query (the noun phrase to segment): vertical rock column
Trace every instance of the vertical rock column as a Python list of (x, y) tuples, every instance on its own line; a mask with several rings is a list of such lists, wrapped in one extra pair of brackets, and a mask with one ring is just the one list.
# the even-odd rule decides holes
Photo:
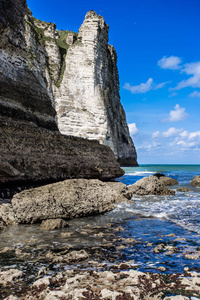
[(117, 61), (117, 57), (116, 52), (113, 46), (108, 45), (108, 26), (102, 16), (98, 16), (94, 11), (89, 11), (86, 15), (85, 19), (79, 30), (78, 40), (73, 43), (69, 48), (66, 57), (66, 67), (61, 85), (56, 91), (55, 97), (57, 114), (57, 120), (59, 129), (63, 134), (83, 137), (89, 139), (97, 139), (100, 143), (110, 147), (122, 165), (137, 165), (135, 148), (129, 134), (128, 126), (127, 126), (125, 114), (120, 102), (118, 70), (116, 65)]

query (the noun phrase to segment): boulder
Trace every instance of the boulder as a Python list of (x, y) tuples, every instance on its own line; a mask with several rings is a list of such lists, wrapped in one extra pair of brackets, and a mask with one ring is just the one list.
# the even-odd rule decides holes
[(191, 191), (193, 190), (187, 187), (181, 187), (176, 190), (180, 192), (186, 192)]
[(102, 182), (96, 179), (89, 180), (85, 179), (71, 179), (60, 182), (47, 185), (37, 188), (23, 191), (15, 195), (13, 198), (10, 206), (7, 205), (5, 210), (5, 203), (1, 207), (1, 211), (7, 211), (7, 214), (1, 214), (3, 220), (5, 219), (7, 224), (9, 222), (8, 215), (11, 219), (11, 223), (14, 219), (16, 223), (31, 223), (40, 222), (44, 220), (61, 218), (66, 219), (70, 219), (78, 217), (82, 217), (106, 212), (112, 210), (116, 202), (122, 201), (126, 200), (125, 196), (121, 193), (121, 189), (115, 190), (107, 183)]
[(165, 186), (170, 186), (179, 184), (177, 183), (179, 182), (175, 179), (168, 177), (166, 175), (159, 173), (155, 173), (157, 174), (152, 175), (158, 178)]
[(132, 185), (128, 186), (130, 193), (140, 195), (175, 195), (175, 191), (171, 190), (164, 185), (156, 176), (150, 175), (152, 176), (146, 177), (145, 177), (141, 179)]
[(194, 176), (194, 177), (191, 182), (191, 185), (196, 187), (200, 187), (200, 176), (198, 175)]
[(50, 219), (46, 220), (43, 220), (41, 224), (41, 228), (47, 230), (53, 230), (58, 229), (65, 228), (69, 226), (67, 222), (65, 220), (61, 219)]

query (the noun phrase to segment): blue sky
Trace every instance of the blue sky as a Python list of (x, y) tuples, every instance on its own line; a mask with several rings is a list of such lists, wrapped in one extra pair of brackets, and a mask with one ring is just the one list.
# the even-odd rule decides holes
[(72, 30), (77, 32), (84, 19), (87, 10), (94, 10), (103, 16), (110, 27), (109, 34), (109, 43), (115, 46), (118, 56), (118, 63), (121, 101), (125, 110), (132, 137), (137, 150), (139, 163), (200, 164), (200, 49), (200, 20), (199, 16), (200, 8), (200, 0), (153, 0), (117, 1), (111, 0), (93, 1), (27, 0), (28, 5), (36, 18), (50, 22), (56, 23), (58, 29)]

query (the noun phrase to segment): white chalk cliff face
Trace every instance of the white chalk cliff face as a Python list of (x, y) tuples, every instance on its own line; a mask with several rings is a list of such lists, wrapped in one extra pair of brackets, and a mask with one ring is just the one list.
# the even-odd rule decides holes
[(89, 139), (97, 139), (100, 143), (110, 147), (122, 165), (137, 165), (137, 155), (131, 138), (129, 132), (124, 111), (120, 102), (118, 69), (116, 65), (117, 61), (117, 57), (116, 52), (113, 46), (108, 45), (108, 26), (102, 16), (98, 16), (94, 11), (89, 11), (86, 15), (85, 19), (79, 30), (78, 39), (72, 34), (68, 36), (67, 44), (70, 44), (65, 59), (66, 66), (60, 86), (54, 88), (55, 106), (57, 113), (57, 121), (59, 129), (62, 134), (77, 136)]

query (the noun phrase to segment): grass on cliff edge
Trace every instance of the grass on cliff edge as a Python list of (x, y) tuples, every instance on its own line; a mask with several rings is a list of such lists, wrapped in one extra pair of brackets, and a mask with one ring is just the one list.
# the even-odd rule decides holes
[[(26, 21), (30, 26), (32, 30), (34, 33), (36, 39), (39, 44), (45, 46), (45, 41), (51, 41), (57, 44), (59, 48), (61, 59), (61, 66), (57, 66), (60, 68), (59, 80), (58, 78), (57, 83), (53, 77), (53, 75), (52, 71), (54, 66), (51, 66), (51, 64), (47, 63), (47, 66), (49, 70), (50, 76), (56, 86), (59, 87), (63, 79), (64, 72), (66, 68), (65, 58), (69, 47), (69, 44), (66, 42), (68, 34), (70, 31), (65, 30), (57, 31), (58, 35), (57, 39), (49, 37), (50, 36), (45, 36), (45, 32), (48, 28), (51, 23), (41, 21), (35, 18), (33, 18), (33, 23), (26, 19)], [(37, 26), (41, 23), (42, 24), (44, 28)], [(73, 33), (77, 36), (79, 35), (78, 34), (74, 32)]]

